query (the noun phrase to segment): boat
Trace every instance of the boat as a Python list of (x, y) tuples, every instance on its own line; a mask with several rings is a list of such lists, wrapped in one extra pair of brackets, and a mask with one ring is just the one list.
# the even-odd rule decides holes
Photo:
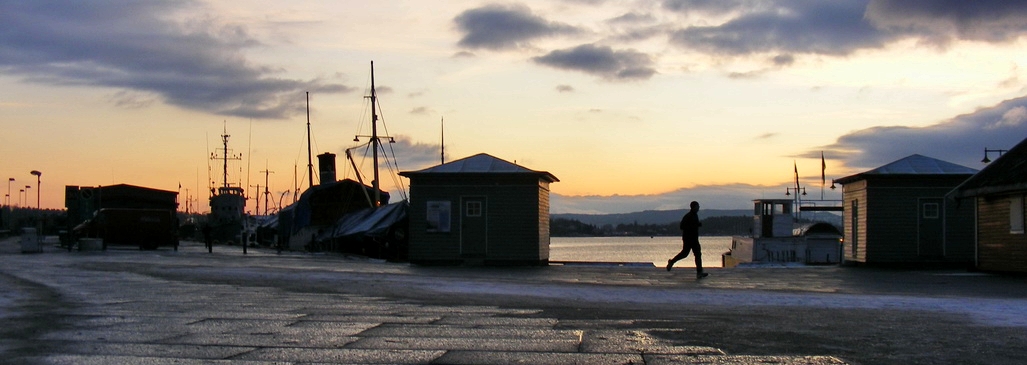
[[(835, 225), (825, 222), (805, 222), (800, 224), (792, 214), (794, 201), (790, 199), (756, 199), (754, 205), (752, 236), (733, 236), (730, 250), (722, 255), (722, 267), (762, 265), (828, 265), (841, 263), (842, 253), (841, 239), (843, 234)], [(837, 211), (832, 207), (821, 206), (810, 210), (825, 211)]]
[(227, 132), (226, 126), (221, 137), (223, 146), (210, 156), (211, 160), (220, 160), (223, 165), (222, 185), (218, 187), (211, 186), (209, 202), (211, 208), (204, 232), (209, 232), (209, 238), (212, 243), (222, 243), (233, 244), (237, 242), (243, 242), (242, 232), (245, 217), (244, 212), (246, 200), (244, 188), (229, 183), (228, 166), (230, 160), (241, 160), (241, 155), (233, 155), (228, 146), (230, 136)]
[[(346, 158), (353, 166), (357, 180), (348, 179), (336, 180), (335, 154), (325, 153), (318, 156), (321, 181), (315, 186), (312, 181), (309, 187), (294, 204), (282, 209), (278, 219), (280, 239), (292, 250), (346, 253), (391, 260), (406, 260), (407, 200), (389, 204), (390, 194), (380, 189), (379, 155), (383, 139), (393, 142), (394, 138), (378, 134), (377, 99), (374, 76), (374, 65), (372, 61), (370, 94), (371, 110), (371, 136), (356, 136), (355, 141), (359, 142), (361, 137), (369, 138), (368, 142), (346, 150)], [(365, 185), (350, 151), (364, 147), (372, 153), (373, 176), (370, 186)], [(313, 175), (313, 163), (308, 161), (309, 172)]]

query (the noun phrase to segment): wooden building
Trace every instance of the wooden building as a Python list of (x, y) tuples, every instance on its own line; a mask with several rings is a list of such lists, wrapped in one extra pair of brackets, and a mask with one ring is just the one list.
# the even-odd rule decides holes
[(973, 213), (966, 209), (956, 209), (954, 201), (944, 198), (952, 189), (976, 173), (975, 169), (915, 154), (872, 170), (838, 179), (833, 182), (843, 184), (844, 260), (849, 263), (896, 265), (914, 264), (971, 265), (974, 251), (973, 236)]
[(93, 187), (83, 186), (65, 186), (65, 206), (68, 210), (70, 228), (90, 218), (100, 209), (156, 209), (177, 211), (178, 204), (177, 200), (178, 194), (177, 192), (123, 184)]
[(1027, 235), (1025, 235), (1025, 208), (1024, 201), (1027, 194), (1027, 139), (1025, 139), (952, 191), (952, 195), (961, 204), (960, 209), (972, 211), (975, 216), (976, 266), (979, 270), (1027, 273)]
[(547, 265), (549, 258), (549, 184), (560, 180), (548, 172), (531, 170), (486, 154), (479, 154), (422, 170), (399, 173), (410, 179), (410, 237), (408, 258), (412, 264)]

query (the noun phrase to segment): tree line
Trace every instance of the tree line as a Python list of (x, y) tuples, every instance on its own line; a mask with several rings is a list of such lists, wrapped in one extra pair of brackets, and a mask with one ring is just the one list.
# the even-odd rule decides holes
[[(581, 222), (573, 219), (553, 218), (550, 222), (550, 235), (557, 237), (622, 236), (675, 236), (680, 235), (679, 222), (671, 222), (663, 224), (640, 224), (636, 222), (631, 223), (609, 224), (598, 226)], [(749, 235), (754, 221), (751, 216), (721, 216), (719, 217), (709, 217), (701, 220), (702, 226), (700, 230), (700, 235), (715, 236)]]

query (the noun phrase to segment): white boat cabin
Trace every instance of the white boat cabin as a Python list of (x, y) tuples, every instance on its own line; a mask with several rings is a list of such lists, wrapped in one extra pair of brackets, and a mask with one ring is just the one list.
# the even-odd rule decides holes
[(732, 236), (732, 246), (730, 251), (722, 255), (722, 267), (734, 267), (741, 264), (762, 263), (836, 264), (841, 262), (841, 232), (831, 224), (819, 223), (797, 226), (794, 214), (795, 201), (788, 199), (754, 199), (754, 217), (751, 237)]

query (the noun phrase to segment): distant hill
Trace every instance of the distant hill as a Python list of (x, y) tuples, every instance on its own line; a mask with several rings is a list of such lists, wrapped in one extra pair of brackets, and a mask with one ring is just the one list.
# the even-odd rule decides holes
[[(658, 224), (677, 223), (687, 211), (687, 209), (680, 209), (676, 210), (649, 210), (640, 212), (611, 214), (551, 214), (551, 218), (556, 219), (566, 219), (575, 220), (600, 227), (607, 224), (612, 225), (637, 223), (638, 224)], [(750, 209), (728, 210), (706, 209), (700, 209), (699, 214), (699, 219), (704, 219), (710, 217), (733, 216), (750, 216), (754, 213)]]

